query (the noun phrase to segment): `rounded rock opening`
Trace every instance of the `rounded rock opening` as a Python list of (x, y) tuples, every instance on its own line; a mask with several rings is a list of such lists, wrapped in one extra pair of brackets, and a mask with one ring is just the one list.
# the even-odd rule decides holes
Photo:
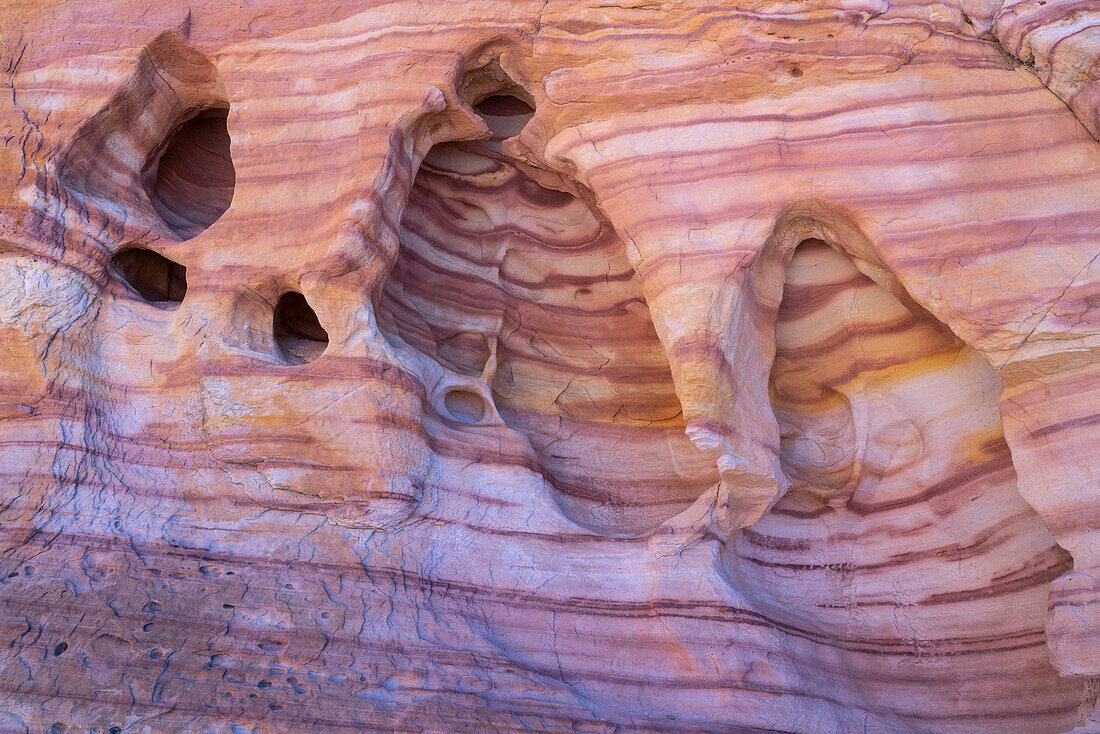
[(275, 308), (273, 322), (275, 341), (281, 355), (288, 364), (303, 364), (314, 360), (322, 355), (327, 348), (329, 341), (327, 333), (320, 323), (315, 312), (300, 292), (290, 291), (281, 296)]
[(487, 407), (485, 399), (475, 392), (463, 389), (454, 389), (444, 394), (444, 405), (452, 418), (463, 423), (473, 425), (481, 422), (487, 414)]
[(136, 294), (149, 303), (161, 308), (176, 310), (186, 294), (186, 267), (169, 259), (151, 249), (135, 247), (121, 250), (112, 257), (111, 265), (113, 270), (127, 286), (129, 290)]
[(483, 143), (488, 149), (501, 154), (503, 141), (518, 135), (536, 113), (532, 106), (515, 94), (497, 93), (485, 98), (474, 106), (475, 111), (481, 116), (491, 131), (492, 137)]
[(147, 165), (143, 183), (151, 204), (171, 231), (182, 240), (193, 238), (217, 221), (231, 205), (235, 184), (235, 172), (230, 153), (230, 138), (227, 125), (228, 109), (220, 108), (203, 112), (185, 121), (170, 134)]

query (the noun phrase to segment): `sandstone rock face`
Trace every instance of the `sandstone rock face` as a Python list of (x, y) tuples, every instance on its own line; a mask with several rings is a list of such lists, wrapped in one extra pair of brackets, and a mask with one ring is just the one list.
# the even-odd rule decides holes
[(1100, 142), (1100, 10), (1072, 0), (614, 3), (603, 0), (181, 3), (134, 0), (0, 1), (0, 709), (0, 731), (1100, 732)]

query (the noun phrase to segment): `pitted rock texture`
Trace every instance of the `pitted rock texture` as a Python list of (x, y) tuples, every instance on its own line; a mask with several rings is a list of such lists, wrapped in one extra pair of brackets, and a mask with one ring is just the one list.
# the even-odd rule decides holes
[(0, 2), (0, 691), (0, 731), (1100, 732), (1100, 164), (1100, 15), (1088, 3), (848, 0), (840, 3), (381, 2)]

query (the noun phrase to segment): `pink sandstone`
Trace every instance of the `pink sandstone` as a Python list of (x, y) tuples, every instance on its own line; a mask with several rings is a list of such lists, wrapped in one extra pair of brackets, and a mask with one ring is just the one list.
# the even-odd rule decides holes
[(1100, 732), (1100, 7), (1092, 0), (888, 0), (611, 3), (605, 0), (291, 1), (0, 0), (0, 732), (290, 731)]

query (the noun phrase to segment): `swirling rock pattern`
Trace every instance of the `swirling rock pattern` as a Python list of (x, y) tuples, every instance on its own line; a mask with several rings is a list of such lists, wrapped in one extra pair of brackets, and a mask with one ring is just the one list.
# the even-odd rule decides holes
[(509, 731), (1100, 732), (1100, 367), (1100, 161), (1096, 7), (1064, 0), (993, 3), (866, 0), (798, 3), (416, 2), (0, 2), (0, 629), (0, 731)]

